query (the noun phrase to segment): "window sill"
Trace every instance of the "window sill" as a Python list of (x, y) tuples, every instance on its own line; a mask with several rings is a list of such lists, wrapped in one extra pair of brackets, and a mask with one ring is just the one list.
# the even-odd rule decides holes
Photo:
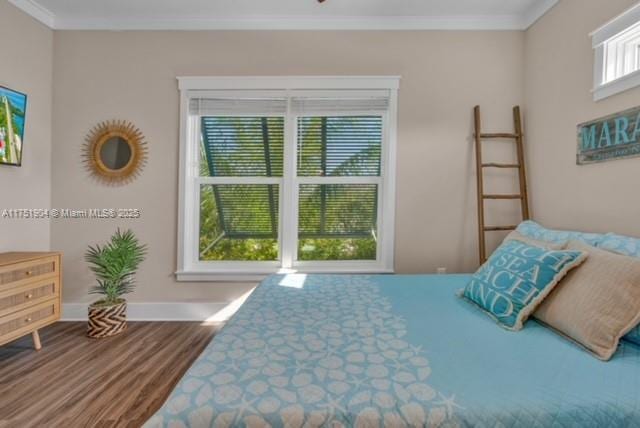
[(395, 270), (384, 268), (366, 268), (366, 269), (339, 267), (318, 267), (314, 268), (310, 268), (286, 270), (279, 269), (269, 272), (259, 272), (253, 273), (245, 271), (244, 272), (222, 271), (179, 271), (175, 272), (177, 282), (260, 282), (268, 276), (274, 274), (312, 274), (316, 273), (335, 274), (393, 274)]
[(640, 86), (640, 71), (636, 71), (613, 81), (599, 86), (592, 91), (593, 95), (594, 101), (598, 101), (617, 94), (631, 89)]
[(233, 282), (259, 282), (266, 278), (267, 276), (277, 272), (267, 273), (258, 273), (254, 274), (248, 273), (220, 272), (185, 271), (179, 271), (175, 273), (177, 282), (226, 282), (224, 283)]

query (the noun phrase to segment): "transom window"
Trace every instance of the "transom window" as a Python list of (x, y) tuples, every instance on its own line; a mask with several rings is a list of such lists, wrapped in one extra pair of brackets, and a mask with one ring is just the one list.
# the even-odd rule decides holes
[[(259, 275), (281, 271), (390, 272), (393, 267), (393, 253), (395, 105), (398, 78), (268, 78), (267, 84), (259, 78), (233, 79), (237, 88), (219, 89), (220, 84), (229, 85), (229, 79), (182, 78), (183, 118), (180, 243), (178, 279), (217, 279), (222, 275)], [(281, 85), (282, 89), (256, 89), (254, 85)], [(287, 87), (290, 81), (296, 81), (295, 90)]]
[(609, 40), (605, 44), (605, 64), (603, 76), (603, 84), (609, 83), (640, 70), (640, 22), (639, 22), (625, 31)]
[(594, 99), (599, 100), (640, 85), (640, 3), (592, 33), (593, 45), (595, 52), (594, 83)]

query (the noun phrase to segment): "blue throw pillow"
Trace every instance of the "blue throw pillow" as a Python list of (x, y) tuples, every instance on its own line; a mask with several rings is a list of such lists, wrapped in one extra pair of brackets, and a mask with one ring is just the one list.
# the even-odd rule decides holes
[(524, 322), (555, 286), (568, 272), (586, 259), (587, 253), (579, 251), (553, 251), (530, 245), (520, 241), (512, 240), (502, 244), (489, 259), (473, 276), (470, 282), (463, 291), (462, 296), (476, 304), (507, 329), (516, 331), (522, 329)]
[(628, 256), (640, 258), (640, 239), (636, 238), (619, 235), (611, 233), (607, 233), (599, 244), (599, 247), (605, 250)]
[(640, 325), (638, 325), (630, 331), (624, 336), (623, 335), (622, 339), (628, 342), (630, 342), (636, 345), (640, 346)]
[[(628, 256), (640, 258), (640, 239), (611, 233), (607, 233), (604, 237), (602, 241), (599, 245), (600, 248), (609, 251)], [(622, 339), (640, 346), (640, 325), (637, 326), (624, 336)]]
[(523, 235), (527, 237), (543, 241), (559, 244), (566, 243), (571, 240), (575, 240), (580, 241), (589, 245), (597, 247), (604, 237), (602, 234), (578, 232), (576, 231), (568, 231), (548, 229), (533, 221), (524, 221), (518, 226), (516, 230)]

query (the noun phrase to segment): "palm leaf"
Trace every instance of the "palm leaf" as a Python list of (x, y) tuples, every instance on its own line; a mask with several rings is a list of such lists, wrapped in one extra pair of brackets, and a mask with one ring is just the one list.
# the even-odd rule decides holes
[(147, 251), (146, 245), (141, 245), (133, 232), (129, 230), (122, 232), (118, 229), (107, 244), (102, 245), (89, 246), (85, 254), (85, 259), (89, 264), (90, 269), (96, 277), (96, 285), (90, 289), (90, 294), (102, 294), (106, 303), (114, 303), (124, 295), (132, 292), (135, 288), (135, 277), (139, 264), (143, 262)]

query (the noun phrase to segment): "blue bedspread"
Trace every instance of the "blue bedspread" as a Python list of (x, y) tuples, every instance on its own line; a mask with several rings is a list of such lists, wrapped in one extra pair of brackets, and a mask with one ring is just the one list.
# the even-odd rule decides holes
[(455, 295), (470, 278), (465, 275), (434, 276), (280, 275), (265, 280), (195, 362), (147, 427), (248, 427), (379, 426), (570, 427), (640, 427), (640, 348), (624, 343), (611, 361), (604, 363), (532, 320), (520, 333), (503, 330), (473, 306)]

